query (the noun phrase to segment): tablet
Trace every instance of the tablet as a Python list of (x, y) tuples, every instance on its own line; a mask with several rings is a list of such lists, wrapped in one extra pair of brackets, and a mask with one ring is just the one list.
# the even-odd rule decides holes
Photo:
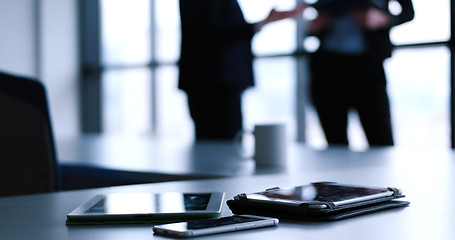
[(305, 204), (309, 209), (324, 209), (330, 207), (335, 207), (377, 199), (381, 199), (392, 196), (396, 193), (390, 188), (361, 186), (340, 184), (331, 182), (318, 182), (306, 185), (284, 188), (274, 188), (261, 192), (246, 194), (246, 198), (251, 201), (264, 202), (272, 202), (276, 204), (300, 206), (301, 204)]
[(247, 214), (273, 217), (294, 218), (315, 221), (333, 221), (393, 208), (405, 207), (411, 204), (407, 201), (397, 201), (396, 199), (405, 197), (399, 189), (391, 187), (377, 187), (350, 185), (341, 184), (330, 182), (319, 182), (306, 185), (302, 185), (291, 187), (268, 189), (264, 191), (253, 193), (242, 193), (227, 201), (227, 205), (234, 214)]
[(129, 223), (170, 222), (183, 221), (191, 219), (200, 219), (217, 218), (220, 216), (225, 194), (221, 192), (191, 193), (167, 192), (163, 193), (119, 193), (103, 195), (97, 195), (68, 214), (66, 221), (67, 225), (82, 224)]

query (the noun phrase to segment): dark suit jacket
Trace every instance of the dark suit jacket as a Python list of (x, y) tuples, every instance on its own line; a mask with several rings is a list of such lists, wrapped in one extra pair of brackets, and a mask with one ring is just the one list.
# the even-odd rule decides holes
[[(389, 31), (390, 33), (390, 28), (383, 29), (371, 31), (365, 31), (365, 35), (368, 48), (367, 52), (370, 56), (379, 58), (380, 59), (384, 59), (390, 57), (393, 49), (393, 46), (390, 40)], [(387, 7), (380, 9), (390, 15), (391, 23), (391, 27), (410, 21), (414, 18), (414, 14), (415, 16), (413, 5), (411, 0), (396, 0), (401, 6), (402, 10), (400, 14), (395, 16), (391, 14), (387, 6), (390, 0), (362, 0), (364, 2), (368, 2), (383, 1), (387, 3), (383, 5)], [(318, 35), (322, 42), (324, 40), (324, 31), (319, 35)], [(341, 0), (325, 0), (328, 2), (336, 2)], [(361, 1), (361, 0), (357, 0), (357, 2)], [(319, 2), (324, 2), (323, 0)]]
[(251, 40), (254, 34), (254, 26), (246, 22), (239, 6), (236, 0), (180, 0), (181, 30), (182, 31), (179, 82), (179, 88), (188, 91), (194, 90), (198, 91), (215, 87), (225, 87), (242, 90), (250, 86), (254, 85), (252, 63)]
[[(393, 45), (390, 40), (390, 28), (386, 28), (388, 29), (384, 29), (373, 31), (367, 31), (366, 36), (368, 45), (369, 53), (373, 56), (383, 59), (390, 57), (393, 49)], [(410, 21), (414, 18), (414, 14), (415, 16), (413, 5), (411, 0), (398, 0), (398, 2), (401, 6), (402, 10), (400, 14), (396, 16), (392, 15), (387, 8), (382, 10), (390, 14), (391, 18), (391, 27)], [(391, 0), (385, 0), (387, 3)]]

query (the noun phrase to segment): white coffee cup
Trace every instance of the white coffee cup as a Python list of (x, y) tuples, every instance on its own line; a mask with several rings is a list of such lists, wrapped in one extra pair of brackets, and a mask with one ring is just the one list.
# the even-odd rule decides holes
[[(256, 164), (256, 168), (282, 168), (286, 166), (287, 162), (287, 148), (286, 125), (282, 123), (274, 123), (272, 124), (265, 124), (255, 125), (253, 132), (242, 131), (237, 135), (235, 139), (235, 143), (238, 155), (243, 158), (254, 158)], [(241, 137), (246, 134), (252, 134), (254, 137), (254, 154), (249, 156), (245, 156), (245, 154), (241, 154), (243, 146), (241, 143)]]

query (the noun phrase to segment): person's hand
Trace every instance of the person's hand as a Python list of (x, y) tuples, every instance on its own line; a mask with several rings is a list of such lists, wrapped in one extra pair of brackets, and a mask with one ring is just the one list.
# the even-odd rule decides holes
[(375, 30), (387, 27), (390, 25), (390, 20), (388, 14), (382, 11), (375, 8), (371, 8), (367, 10), (355, 10), (351, 11), (351, 15), (357, 23), (369, 30)]
[(316, 34), (326, 29), (331, 23), (331, 16), (328, 14), (320, 13), (315, 19), (310, 22), (308, 26), (308, 30), (310, 34)]
[(282, 20), (288, 18), (294, 18), (300, 15), (307, 7), (306, 5), (298, 5), (296, 8), (290, 11), (278, 11), (274, 9), (272, 9), (267, 17), (263, 21), (259, 23), (259, 28), (261, 28), (267, 24), (277, 21)]

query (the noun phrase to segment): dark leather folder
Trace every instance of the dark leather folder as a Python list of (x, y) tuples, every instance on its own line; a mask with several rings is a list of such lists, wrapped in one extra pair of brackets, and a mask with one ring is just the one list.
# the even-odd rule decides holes
[[(285, 201), (276, 201), (276, 199), (267, 200), (266, 198), (258, 200), (248, 196), (254, 196), (245, 193), (239, 194), (232, 199), (227, 201), (227, 205), (234, 214), (247, 214), (283, 218), (297, 219), (313, 221), (333, 221), (383, 210), (388, 209), (408, 206), (411, 203), (407, 201), (400, 201), (395, 199), (404, 197), (400, 190), (388, 187), (390, 188), (383, 188), (390, 190), (392, 195), (372, 198), (367, 200), (351, 201), (351, 203), (337, 204), (333, 201), (310, 200), (298, 202), (294, 201), (291, 204)], [(280, 188), (269, 189), (260, 193), (266, 193)], [(337, 191), (333, 194), (343, 195), (341, 191)], [(322, 208), (317, 206), (325, 206)]]

